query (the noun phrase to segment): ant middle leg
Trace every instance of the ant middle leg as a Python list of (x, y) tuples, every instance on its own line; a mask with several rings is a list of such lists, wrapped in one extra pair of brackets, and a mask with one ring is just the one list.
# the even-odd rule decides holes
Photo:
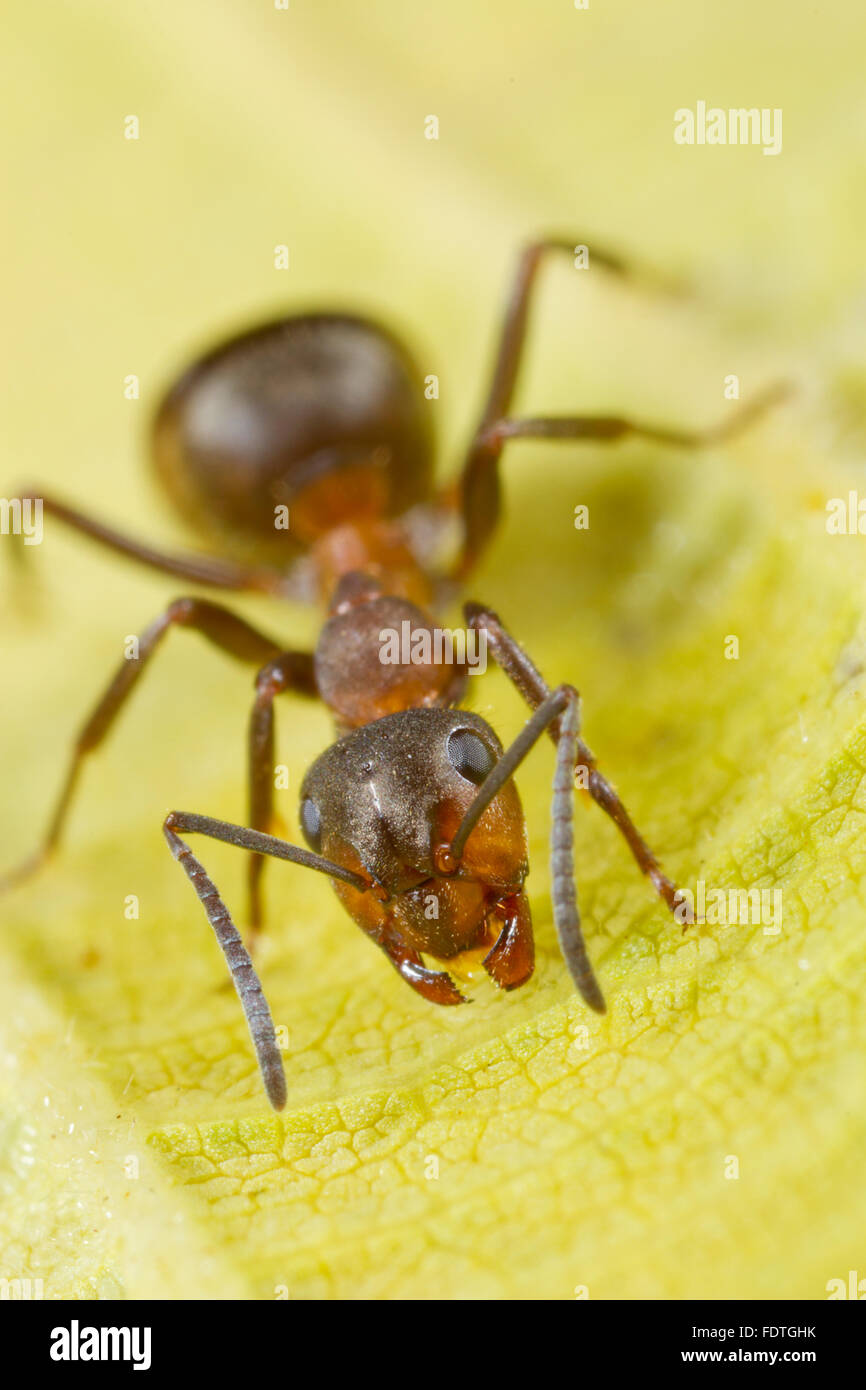
[[(553, 254), (574, 256), (576, 247), (572, 240), (547, 237), (530, 243), (521, 250), (511, 286), (501, 327), (495, 363), (480, 421), (453, 497), (462, 514), (463, 530), (462, 552), (455, 569), (455, 577), (463, 578), (475, 564), (495, 528), (499, 511), (499, 484), (495, 464), (491, 467), (485, 460), (488, 451), (480, 442), (484, 431), (507, 414), (513, 397), (523, 359), (530, 310), (542, 263)], [(626, 278), (633, 274), (619, 257), (592, 244), (591, 259), (605, 270)]]
[[(617, 792), (600, 771), (594, 755), (577, 733), (575, 740), (575, 772), (582, 772), (590, 796), (612, 820), (625, 840), (642, 873), (647, 876), (660, 897), (679, 922), (690, 925), (693, 917), (685, 896), (664, 873), (656, 857), (634, 824)], [(550, 688), (523, 648), (505, 628), (495, 611), (477, 603), (471, 602), (463, 606), (467, 627), (484, 633), (493, 657), (532, 709), (536, 710), (551, 696)], [(558, 718), (549, 726), (548, 733), (556, 742), (560, 726)]]
[[(0, 891), (11, 887), (35, 872), (55, 850), (60, 840), (84, 763), (87, 757), (102, 744), (155, 652), (172, 626), (193, 628), (221, 650), (237, 659), (260, 666), (279, 654), (279, 645), (222, 606), (198, 598), (182, 598), (175, 601), (147, 627), (139, 639), (137, 655), (123, 661), (78, 734), (64, 781), (43, 840), (35, 852), (0, 880)], [(312, 657), (303, 653), (291, 653), (297, 671), (308, 670), (312, 682)]]

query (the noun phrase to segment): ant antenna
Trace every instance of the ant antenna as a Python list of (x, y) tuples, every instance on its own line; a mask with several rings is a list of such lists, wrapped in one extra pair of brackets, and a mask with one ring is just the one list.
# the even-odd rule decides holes
[(285, 1073), (270, 1009), (248, 950), (216, 888), (200, 862), (176, 832), (202, 833), (214, 839), (300, 864), (344, 881), (364, 891), (369, 886), (363, 878), (322, 857), (272, 836), (200, 815), (173, 811), (165, 819), (163, 830), (173, 856), (184, 868), (204, 909), (222, 950), (245, 1015), (267, 1095), (274, 1109), (281, 1110), (288, 1099)]
[(549, 726), (559, 719), (552, 811), (551, 864), (553, 916), (561, 951), (573, 980), (585, 1002), (598, 1013), (606, 1012), (605, 1001), (591, 966), (582, 934), (574, 875), (573, 830), (573, 775), (579, 719), (580, 696), (573, 687), (560, 686), (541, 703), (520, 733), (489, 774), (463, 818), (450, 847), (454, 860), (459, 862), (469, 836), (490, 803)]

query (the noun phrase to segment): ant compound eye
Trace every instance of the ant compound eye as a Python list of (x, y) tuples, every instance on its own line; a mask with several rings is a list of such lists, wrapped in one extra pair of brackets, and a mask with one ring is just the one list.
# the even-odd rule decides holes
[(471, 730), (460, 729), (452, 732), (447, 739), (447, 751), (450, 762), (459, 775), (479, 787), (495, 766), (497, 759), (478, 734)]
[(300, 821), (302, 832), (307, 843), (314, 852), (319, 853), (321, 849), (321, 817), (319, 809), (313, 800), (307, 798), (302, 803), (300, 809)]

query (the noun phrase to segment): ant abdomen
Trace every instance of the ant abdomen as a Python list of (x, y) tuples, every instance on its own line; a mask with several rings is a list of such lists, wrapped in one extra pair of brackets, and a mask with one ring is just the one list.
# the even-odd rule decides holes
[(312, 314), (279, 320), (226, 341), (190, 367), (163, 399), (154, 423), (153, 457), (159, 478), (184, 517), (221, 551), (286, 564), (319, 538), (344, 523), (362, 523), (399, 515), (429, 496), (432, 483), (432, 440), (419, 372), (402, 345), (379, 325), (348, 315)]

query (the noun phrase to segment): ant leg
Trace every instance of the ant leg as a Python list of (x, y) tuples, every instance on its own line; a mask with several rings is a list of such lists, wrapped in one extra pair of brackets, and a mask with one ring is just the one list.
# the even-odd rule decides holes
[[(501, 329), (497, 354), (488, 394), (476, 434), (466, 459), (460, 481), (458, 502), (464, 523), (464, 551), (458, 565), (458, 576), (465, 576), (477, 559), (495, 527), (499, 512), (499, 484), (496, 470), (485, 463), (480, 437), (484, 430), (507, 413), (512, 400), (523, 357), (530, 308), (542, 261), (552, 253), (574, 257), (578, 245), (587, 245), (581, 238), (543, 238), (527, 245), (521, 252), (512, 284)], [(590, 259), (608, 272), (671, 293), (678, 293), (682, 287), (646, 270), (634, 273), (620, 257), (591, 244)]]
[[(312, 658), (306, 653), (287, 650), (261, 668), (256, 679), (256, 696), (250, 718), (248, 738), (249, 817), (252, 828), (266, 833), (273, 829), (274, 725), (273, 701), (276, 695), (292, 690), (310, 696), (317, 695)], [(249, 927), (255, 937), (264, 921), (261, 881), (265, 860), (261, 854), (254, 854), (250, 857), (248, 875)]]
[[(553, 252), (575, 255), (575, 241), (551, 237), (527, 245), (521, 254), (503, 320), (496, 360), (485, 406), (475, 435), (467, 453), (457, 491), (457, 503), (463, 523), (463, 540), (453, 577), (463, 579), (476, 564), (496, 526), (500, 511), (500, 484), (498, 462), (505, 439), (516, 437), (589, 438), (610, 440), (630, 431), (660, 441), (692, 447), (724, 438), (746, 423), (744, 411), (724, 429), (702, 433), (659, 430), (613, 419), (517, 421), (506, 419), (518, 378), (524, 350), (529, 313), (539, 268), (544, 257)], [(671, 293), (680, 293), (682, 286), (646, 271), (632, 272), (621, 259), (589, 243), (590, 259), (606, 270), (649, 287)], [(752, 407), (752, 416), (769, 403), (766, 399)]]
[(369, 935), (383, 951), (402, 979), (427, 1001), (441, 1005), (455, 1005), (467, 1002), (447, 972), (437, 972), (425, 967), (420, 954), (408, 945), (387, 919), (380, 927), (369, 929)]
[[(280, 652), (278, 645), (223, 607), (201, 599), (183, 598), (175, 601), (146, 629), (139, 640), (138, 656), (123, 661), (77, 737), (65, 780), (42, 844), (28, 859), (0, 880), (0, 891), (15, 884), (36, 871), (58, 845), (84, 761), (104, 740), (152, 656), (172, 625), (193, 628), (226, 653), (238, 659), (260, 665)], [(306, 658), (298, 654), (299, 663)]]
[(461, 493), (464, 528), (464, 539), (455, 569), (455, 577), (464, 578), (474, 566), (495, 529), (501, 509), (499, 462), (505, 443), (513, 439), (588, 440), (614, 442), (630, 435), (658, 443), (691, 449), (711, 446), (734, 437), (791, 394), (792, 388), (789, 383), (779, 381), (716, 425), (694, 430), (672, 428), (642, 423), (618, 416), (577, 416), (497, 419), (482, 427), (475, 438), (462, 477)]
[(195, 555), (173, 555), (153, 549), (95, 520), (34, 488), (20, 490), (17, 496), (20, 501), (41, 501), (44, 511), (70, 527), (112, 550), (157, 571), (188, 581), (217, 588), (238, 591), (251, 591), (291, 596), (291, 583), (288, 575), (270, 568), (241, 565), (230, 561)]
[[(613, 821), (624, 838), (640, 869), (651, 881), (656, 891), (680, 923), (690, 925), (693, 918), (685, 896), (663, 872), (655, 856), (636, 828), (618, 794), (599, 770), (591, 750), (578, 736), (576, 740), (576, 771), (583, 771), (590, 796)], [(496, 661), (532, 709), (537, 709), (550, 694), (549, 687), (527, 654), (503, 626), (496, 612), (477, 603), (468, 603), (463, 607), (467, 627), (485, 633), (487, 644)], [(549, 730), (551, 737), (556, 741), (558, 726), (555, 722)]]
[(450, 846), (452, 858), (459, 864), (467, 841), (482, 815), (501, 788), (512, 778), (517, 768), (546, 731), (554, 738), (557, 749), (553, 791), (551, 853), (552, 901), (554, 921), (561, 950), (573, 980), (585, 1002), (597, 1012), (605, 1012), (604, 999), (588, 958), (581, 930), (574, 875), (573, 834), (573, 781), (580, 702), (578, 692), (571, 686), (563, 685), (546, 695), (520, 733), (492, 769), (463, 818)]
[(490, 423), (507, 411), (512, 398), (521, 365), (531, 302), (542, 260), (552, 252), (574, 258), (578, 245), (587, 245), (591, 260), (609, 272), (670, 293), (679, 293), (682, 287), (658, 274), (645, 270), (639, 272), (630, 269), (622, 259), (578, 238), (543, 238), (527, 245), (521, 252), (511, 289), (501, 330), (497, 357), (482, 418), (482, 425)]

